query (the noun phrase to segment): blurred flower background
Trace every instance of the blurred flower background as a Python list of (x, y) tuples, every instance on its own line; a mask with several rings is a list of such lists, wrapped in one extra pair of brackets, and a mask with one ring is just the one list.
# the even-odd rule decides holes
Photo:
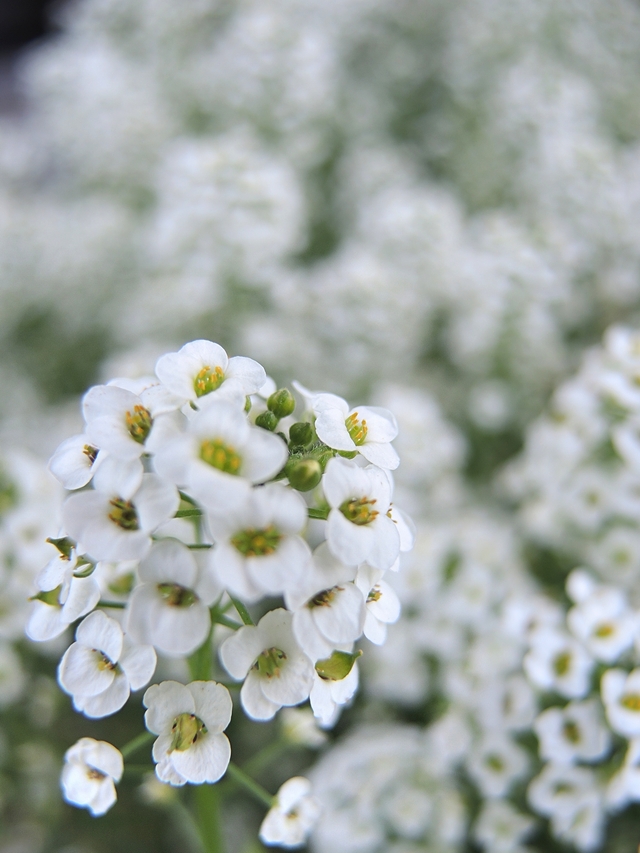
[[(495, 853), (634, 850), (640, 841), (640, 243), (640, 6), (633, 0), (148, 0), (75, 0), (52, 7), (49, 33), (3, 59), (0, 92), (0, 574), (0, 852), (8, 853), (199, 850), (184, 828), (176, 792), (126, 773), (118, 806), (100, 821), (61, 802), (58, 778), (65, 749), (85, 734), (123, 743), (137, 732), (139, 697), (117, 721), (85, 721), (57, 689), (55, 667), (65, 644), (34, 645), (22, 638), (35, 575), (52, 556), (45, 539), (58, 531), (60, 492), (45, 463), (60, 441), (80, 429), (79, 395), (96, 382), (151, 373), (159, 355), (199, 336), (260, 361), (280, 385), (294, 376), (308, 387), (391, 408), (399, 420), (397, 494), (419, 527), (417, 545), (393, 580), (404, 609), (383, 647), (363, 646), (360, 695), (330, 733), (308, 732), (295, 714), (282, 724), (233, 723), (245, 762), (265, 743), (290, 744), (273, 764), (255, 769), (272, 789), (296, 771), (309, 775), (325, 811), (308, 847), (316, 853)], [(230, 850), (255, 853), (259, 811), (237, 796), (225, 820)]]

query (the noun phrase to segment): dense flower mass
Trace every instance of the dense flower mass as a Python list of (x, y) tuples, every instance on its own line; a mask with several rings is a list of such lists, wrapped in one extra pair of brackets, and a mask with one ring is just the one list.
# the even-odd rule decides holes
[[(229, 676), (241, 682), (240, 703), (250, 720), (270, 720), (282, 708), (307, 702), (322, 725), (330, 728), (358, 688), (355, 644), (364, 634), (368, 604), (371, 608), (367, 631), (383, 642), (383, 625), (399, 618), (398, 602), (381, 577), (414, 541), (410, 522), (391, 506), (393, 482), (388, 471), (372, 464), (368, 455), (349, 450), (349, 460), (316, 434), (318, 402), (328, 395), (304, 397), (300, 418), (295, 420), (296, 402), (288, 389), (272, 389), (263, 368), (251, 359), (228, 358), (220, 345), (196, 340), (158, 360), (156, 376), (141, 380), (139, 397), (119, 383), (91, 387), (82, 401), (86, 428), (80, 440), (64, 441), (51, 460), (50, 471), (71, 491), (61, 507), (62, 528), (49, 541), (57, 553), (36, 577), (37, 592), (28, 626), (30, 638), (44, 640), (62, 633), (69, 623), (85, 615), (58, 666), (59, 686), (73, 697), (74, 708), (89, 718), (111, 716), (155, 676), (157, 657), (185, 659), (203, 675), (186, 685), (167, 679), (148, 687), (144, 696), (146, 729), (158, 736), (152, 751), (157, 779), (174, 786), (213, 784), (227, 773), (232, 749), (225, 732), (233, 713), (229, 689), (212, 679), (212, 634), (221, 626), (231, 634), (219, 644), (219, 660)], [(68, 752), (62, 782), (67, 800), (102, 815), (114, 804), (122, 767), (106, 766), (113, 747), (84, 738)], [(307, 781), (292, 779), (282, 787), (260, 831), (266, 843), (302, 846), (320, 814)], [(397, 431), (392, 413), (379, 407), (375, 417), (394, 428), (386, 432), (385, 460), (394, 458), (390, 443)], [(257, 605), (267, 610), (255, 625), (247, 606)], [(128, 578), (125, 586), (109, 583), (109, 579)], [(274, 597), (284, 598), (285, 607), (272, 606)]]

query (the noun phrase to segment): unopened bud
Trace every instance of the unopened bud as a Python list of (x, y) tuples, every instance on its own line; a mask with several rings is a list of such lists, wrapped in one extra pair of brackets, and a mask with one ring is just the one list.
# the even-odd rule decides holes
[(257, 416), (255, 422), (256, 426), (260, 427), (271, 432), (275, 430), (278, 424), (278, 418), (272, 411), (265, 411)]
[(320, 660), (315, 664), (315, 668), (319, 676), (325, 680), (337, 681), (342, 680), (350, 673), (356, 661), (362, 654), (362, 650), (352, 653), (335, 650), (329, 659)]
[(305, 422), (297, 422), (292, 425), (289, 430), (289, 437), (291, 445), (305, 447), (311, 444), (316, 439), (315, 431), (311, 423)]
[(293, 396), (288, 389), (284, 388), (276, 391), (268, 398), (267, 405), (269, 410), (279, 419), (286, 417), (292, 414), (295, 408), (295, 401)]
[(319, 462), (313, 459), (299, 459), (291, 462), (286, 466), (285, 471), (291, 485), (295, 489), (303, 492), (308, 491), (314, 488), (319, 484), (322, 477), (322, 468)]

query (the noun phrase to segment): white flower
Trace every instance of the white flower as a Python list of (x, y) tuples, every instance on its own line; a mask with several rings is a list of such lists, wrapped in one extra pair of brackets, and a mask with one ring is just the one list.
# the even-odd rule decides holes
[(280, 608), (267, 613), (256, 626), (244, 626), (223, 642), (220, 648), (220, 658), (226, 670), (237, 680), (245, 679), (240, 694), (243, 708), (252, 719), (270, 720), (282, 706), (297, 705), (308, 698), (313, 682), (314, 672), (312, 663), (302, 651), (296, 641), (292, 629), (292, 614)]
[(134, 589), (129, 600), (127, 626), (128, 632), (137, 643), (150, 643), (167, 656), (186, 656), (193, 652), (206, 640), (211, 624), (209, 608), (219, 591), (207, 572), (200, 572), (194, 553), (177, 540), (168, 539), (155, 542), (149, 554), (139, 565), (139, 577), (142, 583)]
[(597, 659), (607, 663), (614, 663), (621, 654), (633, 645), (638, 626), (638, 618), (628, 607), (624, 593), (615, 587), (597, 585), (590, 594), (568, 611), (567, 623), (570, 630), (585, 646), (590, 653)]
[(49, 591), (42, 591), (34, 598), (32, 611), (27, 622), (25, 630), (30, 639), (39, 642), (50, 640), (62, 634), (70, 624), (93, 610), (100, 599), (100, 588), (93, 577), (70, 579), (68, 583)]
[(366, 561), (375, 567), (385, 570), (394, 564), (400, 549), (400, 537), (396, 526), (388, 514), (391, 498), (391, 486), (389, 478), (381, 469), (371, 466), (362, 469), (352, 461), (337, 457), (328, 461), (323, 481), (324, 494), (331, 509), (327, 521), (327, 542), (332, 554), (346, 563), (353, 565)]
[(259, 836), (262, 842), (269, 846), (275, 845), (287, 848), (302, 847), (318, 819), (321, 811), (319, 803), (311, 794), (312, 787), (310, 782), (303, 777), (293, 777), (283, 784), (277, 792), (274, 804), (265, 817), (260, 827)]
[(606, 792), (606, 803), (609, 809), (616, 810), (622, 809), (630, 802), (640, 801), (640, 738), (634, 738), (629, 744), (625, 757), (624, 763), (618, 772), (613, 775), (609, 781)]
[(76, 632), (76, 642), (69, 647), (61, 659), (58, 671), (58, 679), (63, 689), (73, 697), (74, 707), (89, 717), (96, 718), (113, 714), (126, 703), (131, 689), (136, 690), (147, 684), (155, 670), (157, 656), (150, 645), (125, 647), (123, 631), (117, 621), (96, 610), (80, 623)]
[(201, 404), (204, 398), (223, 388), (226, 394), (230, 386), (235, 386), (242, 397), (257, 393), (267, 380), (264, 368), (252, 359), (244, 357), (233, 357), (229, 359), (224, 349), (218, 344), (205, 340), (196, 340), (186, 344), (176, 353), (167, 353), (160, 358), (156, 365), (156, 373), (161, 382), (175, 395), (183, 401)]
[(400, 616), (401, 608), (399, 599), (392, 587), (381, 579), (382, 572), (366, 564), (359, 568), (355, 583), (364, 597), (366, 604), (366, 615), (364, 625), (364, 635), (373, 643), (380, 645), (385, 642), (387, 631), (387, 625), (396, 622)]
[(640, 736), (640, 668), (636, 668), (629, 674), (620, 669), (611, 669), (605, 672), (601, 680), (601, 693), (608, 721), (614, 731), (628, 738), (634, 738)]
[(114, 782), (119, 782), (123, 771), (123, 759), (120, 751), (107, 742), (99, 741), (85, 736), (65, 752), (65, 763), (61, 776), (61, 784), (65, 799), (71, 804), (88, 809), (94, 817), (103, 815), (113, 806), (117, 798)]
[(174, 785), (213, 783), (219, 780), (225, 773), (229, 763), (231, 750), (228, 738), (223, 733), (231, 720), (232, 704), (229, 692), (225, 687), (213, 681), (195, 681), (185, 686), (174, 681), (166, 681), (148, 688), (143, 698), (143, 703), (147, 709), (145, 713), (145, 724), (150, 731), (159, 736), (153, 746), (153, 757), (156, 762), (156, 774), (161, 781)]
[(140, 396), (129, 390), (111, 383), (107, 385), (92, 386), (83, 398), (83, 413), (86, 423), (86, 434), (90, 444), (118, 458), (128, 460), (138, 459), (142, 454), (153, 448), (154, 434), (162, 430), (162, 424), (170, 422), (165, 415), (156, 416), (154, 394), (153, 388), (143, 391)]
[(349, 702), (356, 693), (359, 683), (359, 671), (357, 661), (355, 661), (349, 673), (343, 678), (337, 679), (321, 677), (317, 671), (314, 672), (314, 680), (309, 697), (314, 716), (319, 720), (319, 724), (324, 728), (331, 728), (337, 721), (341, 707)]
[(569, 698), (580, 698), (588, 693), (592, 668), (594, 662), (581, 645), (564, 633), (551, 628), (541, 627), (532, 632), (530, 650), (524, 657), (523, 664), (526, 675), (534, 685), (545, 690), (553, 690)]
[(266, 594), (277, 595), (296, 588), (310, 570), (311, 552), (307, 542), (298, 535), (307, 524), (307, 506), (299, 494), (279, 484), (270, 484), (253, 490), (247, 495), (247, 500), (223, 515), (210, 517), (209, 526), (216, 544), (211, 554), (211, 566), (220, 583), (233, 594), (248, 602), (254, 601)]
[(535, 721), (533, 727), (540, 743), (539, 753), (543, 759), (560, 764), (568, 764), (580, 761), (591, 762), (599, 760), (608, 752), (611, 742), (611, 735), (608, 729), (604, 726), (600, 704), (596, 698), (581, 702), (570, 702), (565, 708), (551, 707), (541, 713)]
[(470, 774), (484, 795), (489, 798), (496, 797), (502, 797), (508, 792), (514, 781), (525, 775), (528, 769), (529, 763), (526, 753), (509, 738), (500, 732), (489, 732), (484, 734), (481, 740), (473, 749), (470, 756), (467, 760), (467, 767)]
[(329, 657), (334, 649), (349, 646), (362, 635), (365, 618), (365, 602), (361, 592), (354, 583), (343, 583), (328, 589), (321, 590), (293, 613), (293, 632), (300, 646), (312, 661)]
[(601, 845), (604, 826), (604, 814), (601, 794), (598, 788), (594, 773), (586, 768), (564, 765), (547, 764), (542, 771), (529, 785), (527, 795), (529, 803), (536, 812), (551, 819), (551, 825), (554, 836), (573, 845), (585, 853), (595, 850)]
[(340, 451), (357, 451), (372, 464), (385, 469), (396, 469), (399, 463), (399, 457), (390, 443), (397, 436), (398, 426), (392, 413), (385, 408), (364, 406), (350, 410), (347, 401), (333, 394), (317, 394), (312, 401), (312, 408), (316, 415), (315, 428), (318, 436), (327, 446)]
[(154, 465), (157, 472), (183, 488), (213, 513), (222, 514), (237, 507), (247, 499), (251, 485), (267, 481), (281, 470), (288, 458), (287, 446), (281, 438), (260, 428), (250, 425), (242, 408), (229, 402), (214, 401), (190, 420), (187, 432), (169, 441), (159, 448), (154, 459)]
[(71, 437), (62, 442), (49, 461), (49, 470), (66, 489), (73, 490), (83, 487), (90, 481), (97, 467), (104, 458), (104, 454), (100, 454), (99, 449), (90, 442), (86, 434), (79, 434)]
[(520, 842), (530, 835), (535, 826), (535, 820), (517, 811), (505, 800), (490, 800), (483, 805), (482, 810), (476, 822), (474, 830), (474, 838), (482, 848), (494, 853), (524, 853), (528, 848), (519, 847)]
[(97, 560), (113, 561), (142, 559), (148, 552), (151, 546), (151, 533), (175, 514), (180, 501), (177, 489), (171, 483), (154, 474), (143, 474), (139, 483), (133, 471), (126, 466), (112, 465), (110, 457), (100, 467), (94, 478), (95, 490), (78, 492), (68, 497), (62, 508), (63, 520), (67, 533), (79, 542), (88, 553)]

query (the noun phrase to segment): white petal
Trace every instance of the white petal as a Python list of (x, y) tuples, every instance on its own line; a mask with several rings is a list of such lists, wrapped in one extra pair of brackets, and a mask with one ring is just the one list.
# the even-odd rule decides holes
[(234, 546), (223, 542), (215, 547), (211, 555), (211, 567), (221, 585), (243, 601), (249, 603), (256, 601), (262, 596), (262, 589), (256, 586), (247, 573), (247, 561)]
[(313, 683), (313, 666), (308, 658), (301, 653), (293, 655), (288, 653), (286, 661), (280, 670), (278, 676), (270, 679), (262, 678), (261, 683), (262, 691), (267, 699), (281, 705), (295, 705), (307, 699)]
[(100, 587), (93, 576), (85, 578), (72, 578), (67, 597), (62, 609), (61, 616), (68, 624), (90, 612), (98, 604), (100, 597)]
[(115, 677), (111, 685), (103, 692), (94, 696), (74, 696), (74, 706), (90, 718), (99, 718), (113, 714), (122, 708), (128, 699), (130, 692), (128, 679), (123, 673)]
[(189, 549), (176, 540), (168, 539), (154, 543), (148, 556), (139, 565), (139, 576), (142, 581), (160, 583), (171, 582), (189, 588), (193, 588), (196, 582), (198, 570), (195, 558)]
[(106, 813), (113, 805), (117, 799), (116, 789), (112, 778), (104, 778), (98, 783), (96, 792), (88, 807), (90, 812), (93, 816), (98, 817)]
[(138, 457), (125, 459), (107, 455), (96, 469), (93, 484), (95, 489), (111, 498), (116, 496), (129, 501), (141, 485), (143, 474), (143, 465)]
[(267, 481), (281, 471), (288, 459), (288, 449), (284, 441), (278, 436), (258, 427), (251, 427), (251, 431), (247, 442), (243, 449), (242, 475), (255, 484)]
[(159, 734), (169, 731), (175, 718), (183, 713), (195, 713), (195, 702), (193, 696), (185, 685), (172, 681), (165, 681), (148, 688), (143, 697), (143, 703), (147, 710), (145, 714), (145, 725), (152, 733)]
[(96, 611), (87, 616), (79, 626), (76, 632), (76, 641), (86, 647), (101, 651), (114, 663), (119, 660), (122, 651), (123, 641), (123, 632), (118, 622), (101, 611)]
[(61, 608), (57, 606), (49, 605), (43, 602), (35, 601), (25, 629), (27, 636), (31, 639), (37, 642), (43, 642), (55, 638), (64, 632), (69, 624), (61, 615)]
[(163, 782), (176, 786), (183, 786), (188, 781), (176, 771), (172, 763), (170, 754), (157, 763), (155, 768), (158, 779)]
[(358, 448), (361, 454), (371, 463), (385, 469), (394, 470), (398, 467), (400, 460), (397, 453), (391, 444), (368, 442)]
[(235, 379), (242, 385), (243, 393), (247, 396), (258, 392), (265, 382), (267, 377), (263, 366), (252, 359), (246, 357), (236, 356), (229, 359), (226, 375), (229, 379)]
[(208, 732), (203, 736), (198, 738), (195, 744), (183, 751), (175, 751), (171, 753), (171, 762), (176, 771), (190, 782), (196, 784), (213, 783), (219, 780), (226, 771), (230, 760), (231, 750), (228, 738), (223, 734), (212, 734)]
[(232, 713), (232, 703), (229, 690), (224, 686), (212, 681), (195, 681), (186, 686), (194, 697), (195, 707), (195, 713), (205, 724), (210, 734), (217, 734), (223, 731), (230, 722)]
[(290, 587), (295, 587), (298, 581), (309, 569), (312, 558), (310, 548), (302, 538), (297, 536), (285, 536), (273, 554), (246, 558), (246, 565), (248, 574), (254, 585), (264, 592), (275, 594), (282, 593)]
[(308, 607), (303, 607), (294, 613), (293, 618), (293, 628), (294, 634), (302, 650), (313, 662), (330, 657), (333, 651), (333, 644), (329, 642), (319, 630), (315, 623), (310, 610)]
[(387, 628), (385, 623), (378, 621), (374, 615), (367, 610), (364, 626), (364, 635), (372, 642), (377, 645), (383, 645), (386, 639), (387, 633)]
[(379, 515), (372, 524), (375, 534), (372, 546), (366, 558), (367, 562), (377, 568), (384, 570), (389, 569), (393, 564), (397, 558), (400, 550), (400, 537), (396, 526), (392, 520), (386, 515)]
[(349, 433), (342, 412), (337, 409), (327, 409), (319, 413), (315, 423), (315, 428), (318, 436), (327, 446), (337, 450), (348, 451), (352, 451), (358, 449), (355, 443)]
[(135, 496), (135, 505), (138, 516), (140, 528), (148, 533), (152, 532), (161, 524), (176, 514), (180, 501), (178, 491), (172, 483), (154, 474), (144, 474), (142, 480), (142, 484)]
[(71, 695), (88, 697), (102, 693), (109, 688), (115, 678), (115, 670), (99, 667), (103, 659), (100, 652), (96, 650), (74, 642), (62, 657), (58, 671), (58, 680), (63, 689)]
[(124, 671), (130, 684), (131, 690), (139, 690), (149, 682), (155, 671), (157, 661), (157, 657), (154, 648), (150, 645), (138, 645), (127, 650), (120, 660), (120, 665)]
[(239, 680), (244, 679), (259, 655), (265, 648), (261, 632), (254, 626), (244, 626), (238, 630), (224, 641), (220, 647), (219, 656), (223, 665), (232, 677)]
[(241, 701), (243, 708), (248, 716), (253, 719), (260, 720), (267, 720), (272, 719), (281, 706), (267, 699), (261, 688), (261, 680), (254, 671), (250, 671), (241, 689), (240, 694)]
[(311, 611), (312, 616), (316, 624), (325, 637), (335, 643), (350, 643), (361, 637), (365, 616), (365, 601), (359, 589), (354, 584), (345, 584), (333, 591), (334, 597), (330, 604), (325, 606), (314, 606)]
[(332, 509), (327, 519), (327, 541), (329, 549), (336, 558), (348, 564), (354, 565), (365, 561), (375, 545), (375, 537), (374, 532), (370, 525), (357, 525), (348, 520), (339, 509)]

